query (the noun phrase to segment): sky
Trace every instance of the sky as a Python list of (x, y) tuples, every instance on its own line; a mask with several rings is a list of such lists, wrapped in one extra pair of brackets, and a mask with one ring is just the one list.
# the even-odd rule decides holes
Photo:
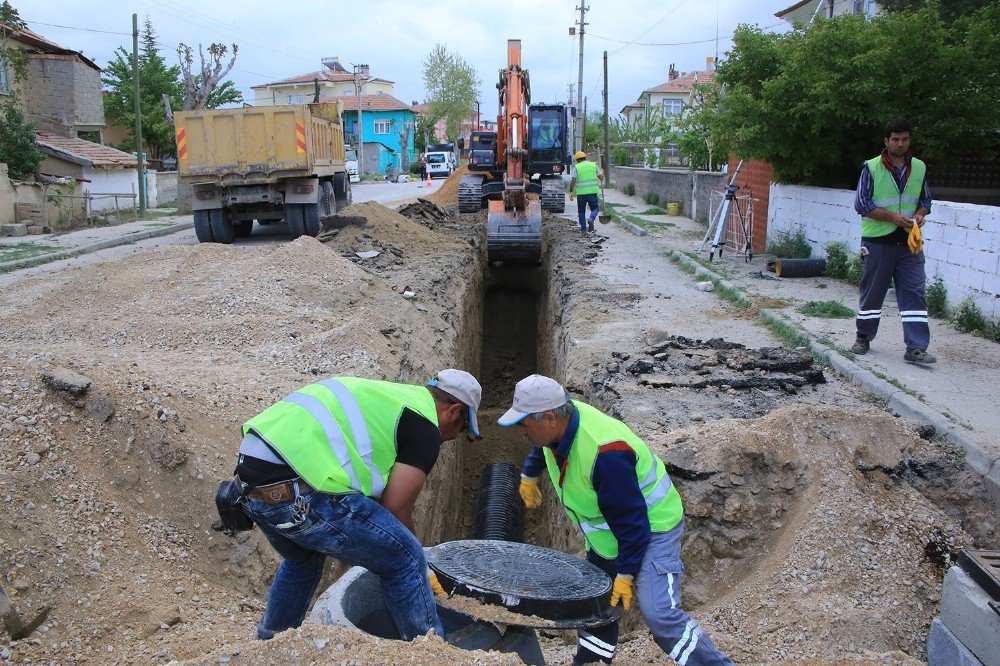
[[(352, 63), (369, 64), (371, 76), (394, 81), (394, 96), (407, 103), (425, 100), (422, 62), (437, 42), (462, 57), (479, 72), (482, 116), (493, 117), (497, 110), (496, 82), (499, 70), (506, 67), (506, 39), (521, 38), (523, 66), (529, 69), (533, 102), (567, 101), (570, 84), (577, 86), (580, 38), (569, 36), (569, 28), (579, 20), (579, 0), (512, 0), (490, 3), (449, 0), (369, 0), (358, 3), (328, 0), (272, 1), (268, 0), (10, 0), (30, 29), (67, 49), (77, 50), (104, 68), (120, 45), (131, 51), (132, 13), (138, 14), (140, 29), (147, 16), (151, 19), (167, 64), (177, 64), (176, 44), (236, 43), (239, 47), (237, 62), (229, 75), (248, 103), (253, 101), (252, 86), (322, 69), (321, 58), (336, 56), (350, 72)], [(682, 72), (706, 69), (706, 57), (724, 54), (732, 46), (731, 35), (738, 24), (754, 24), (772, 33), (790, 29), (773, 14), (794, 3), (790, 0), (590, 0), (584, 42), (583, 95), (588, 98), (587, 111), (598, 110), (602, 103), (602, 53), (608, 51), (609, 105), (612, 116), (644, 90), (667, 81), (670, 63)]]

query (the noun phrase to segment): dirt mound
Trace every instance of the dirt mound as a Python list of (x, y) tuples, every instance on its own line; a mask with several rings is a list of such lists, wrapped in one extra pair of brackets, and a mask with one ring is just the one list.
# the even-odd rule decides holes
[[(402, 215), (376, 202), (354, 203), (337, 214), (346, 218), (364, 218), (366, 222), (363, 228), (364, 235), (385, 245), (402, 249), (410, 246), (421, 247), (438, 244), (444, 241), (441, 236), (420, 222)], [(325, 243), (334, 242), (334, 246), (343, 246), (342, 236), (353, 237), (351, 232), (356, 230), (357, 226), (349, 226), (342, 229), (333, 229), (322, 232), (318, 237), (319, 241)]]
[(441, 206), (448, 206), (452, 205), (457, 206), (458, 202), (458, 189), (461, 178), (469, 173), (468, 166), (463, 166), (458, 169), (442, 183), (441, 188), (424, 198)]

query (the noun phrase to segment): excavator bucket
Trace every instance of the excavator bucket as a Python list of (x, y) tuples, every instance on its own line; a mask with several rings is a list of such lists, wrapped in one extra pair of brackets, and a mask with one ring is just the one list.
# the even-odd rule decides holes
[(489, 261), (537, 264), (541, 258), (541, 226), (542, 218), (540, 201), (536, 199), (528, 199), (526, 209), (513, 209), (505, 210), (503, 201), (489, 200), (487, 244), (488, 256)]

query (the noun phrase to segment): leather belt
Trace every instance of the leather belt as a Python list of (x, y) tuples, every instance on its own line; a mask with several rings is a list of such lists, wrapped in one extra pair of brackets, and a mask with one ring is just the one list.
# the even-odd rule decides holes
[[(245, 497), (268, 504), (277, 504), (293, 500), (299, 495), (305, 494), (314, 490), (303, 478), (297, 478), (281, 482), (259, 486), (243, 493)], [(243, 486), (242, 482), (237, 475), (237, 481)]]

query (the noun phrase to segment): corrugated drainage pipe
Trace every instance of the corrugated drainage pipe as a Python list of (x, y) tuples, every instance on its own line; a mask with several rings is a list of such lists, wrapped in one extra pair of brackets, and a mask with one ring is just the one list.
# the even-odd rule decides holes
[(490, 539), (519, 542), (523, 539), (523, 502), (519, 494), (520, 472), (515, 465), (505, 462), (492, 462), (483, 469), (477, 493), (470, 539)]
[(825, 259), (787, 259), (778, 259), (775, 263), (775, 276), (780, 277), (790, 278), (797, 277), (816, 277), (825, 274), (826, 263)]

